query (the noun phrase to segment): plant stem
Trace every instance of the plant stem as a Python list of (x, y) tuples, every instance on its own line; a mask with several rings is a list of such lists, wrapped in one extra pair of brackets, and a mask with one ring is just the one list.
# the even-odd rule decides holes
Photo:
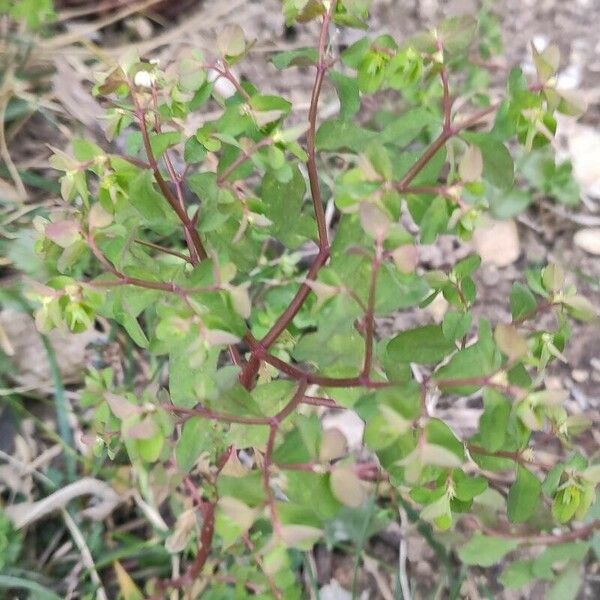
[(471, 526), (489, 536), (498, 537), (506, 539), (518, 539), (522, 545), (540, 545), (544, 546), (551, 545), (556, 545), (588, 538), (598, 530), (600, 529), (600, 519), (594, 521), (584, 526), (557, 535), (551, 534), (543, 534), (537, 535), (513, 533), (509, 531), (493, 529), (482, 524), (474, 517), (468, 516), (464, 520)]
[(153, 152), (146, 124), (146, 112), (142, 107), (135, 93), (132, 93), (132, 98), (136, 108), (135, 113), (138, 120), (142, 137), (143, 143), (149, 164), (153, 172), (156, 181), (163, 195), (183, 225), (186, 239), (190, 251), (191, 259), (195, 264), (208, 256), (194, 223), (189, 217), (179, 198), (173, 194), (163, 177)]
[(217, 178), (217, 185), (222, 185), (238, 167), (251, 157), (255, 153), (262, 148), (267, 146), (273, 141), (267, 137), (255, 143), (247, 150), (242, 150), (239, 156), (230, 164), (224, 170)]
[(361, 375), (365, 378), (369, 378), (372, 365), (374, 338), (374, 318), (377, 280), (379, 271), (381, 266), (381, 258), (383, 250), (381, 243), (377, 242), (376, 255), (373, 260), (372, 264), (370, 284), (369, 288), (367, 306), (367, 311), (365, 315), (365, 352), (363, 368)]
[(536, 466), (543, 470), (548, 471), (554, 466), (548, 464), (526, 459), (523, 456), (523, 450), (519, 451), (502, 451), (502, 450), (491, 452), (480, 446), (468, 443), (467, 448), (471, 454), (476, 454), (496, 458), (504, 458), (512, 460), (524, 466), (529, 465)]
[(318, 51), (317, 70), (312, 90), (308, 115), (309, 126), (307, 133), (307, 168), (312, 199), (317, 223), (319, 244), (320, 250), (328, 250), (329, 246), (327, 227), (321, 193), (316, 160), (316, 124), (319, 99), (324, 77), (328, 67), (326, 60), (326, 51), (328, 39), (328, 31), (331, 17), (336, 5), (336, 0), (332, 0), (328, 9), (323, 18), (320, 34)]
[[(321, 195), (316, 157), (316, 127), (318, 104), (324, 77), (328, 67), (325, 55), (327, 47), (329, 23), (338, 0), (332, 0), (328, 9), (323, 18), (320, 32), (317, 67), (317, 71), (312, 90), (308, 117), (309, 125), (307, 133), (307, 168), (312, 199), (318, 231), (319, 251), (307, 275), (307, 280), (314, 280), (322, 266), (327, 262), (330, 252), (326, 219)], [(303, 283), (288, 307), (280, 316), (269, 331), (261, 341), (262, 346), (267, 350), (288, 326), (299, 311), (310, 293), (311, 289), (307, 284)], [(240, 382), (247, 388), (251, 387), (260, 366), (260, 360), (253, 354), (240, 375)]]
[(174, 250), (140, 239), (136, 238), (134, 242), (139, 244), (156, 250), (159, 252), (173, 256), (190, 263), (192, 262), (189, 256)]

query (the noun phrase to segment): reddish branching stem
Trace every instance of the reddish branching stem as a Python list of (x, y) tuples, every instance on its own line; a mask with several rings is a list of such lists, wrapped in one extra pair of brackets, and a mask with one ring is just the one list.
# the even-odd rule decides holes
[(296, 391), (290, 402), (275, 415), (271, 420), (268, 440), (263, 459), (263, 484), (266, 496), (266, 501), (270, 511), (274, 530), (279, 535), (281, 532), (281, 525), (277, 511), (275, 497), (270, 481), (273, 458), (273, 454), (276, 438), (280, 424), (290, 415), (294, 412), (297, 407), (303, 400), (307, 386), (306, 380), (300, 382)]
[(578, 528), (558, 534), (535, 534), (521, 533), (495, 529), (485, 526), (477, 518), (470, 516), (466, 516), (463, 520), (471, 527), (489, 536), (507, 539), (517, 539), (521, 545), (528, 546), (541, 545), (539, 546), (557, 545), (589, 538), (593, 534), (600, 529), (600, 520), (595, 520), (588, 524)]
[(179, 252), (162, 246), (157, 244), (140, 239), (135, 238), (135, 243), (151, 248), (161, 253), (167, 254), (178, 258), (186, 262), (190, 263), (192, 262), (189, 256)]
[(383, 248), (381, 242), (378, 241), (376, 245), (376, 253), (372, 261), (371, 274), (365, 318), (365, 350), (363, 368), (361, 374), (362, 377), (368, 379), (370, 376), (373, 359), (373, 353), (375, 326), (375, 306), (377, 281), (382, 259)]
[(173, 172), (172, 177), (177, 190), (177, 196), (173, 194), (167, 183), (161, 173), (160, 168), (153, 152), (151, 142), (146, 123), (146, 112), (140, 103), (135, 93), (132, 93), (132, 97), (135, 107), (135, 115), (138, 121), (142, 137), (144, 148), (148, 159), (148, 163), (153, 172), (156, 182), (164, 197), (183, 225), (186, 240), (189, 249), (192, 262), (196, 264), (201, 260), (205, 259), (208, 255), (193, 221), (188, 215), (183, 204), (183, 196), (180, 187), (180, 182)]
[(239, 156), (228, 165), (217, 178), (217, 183), (219, 186), (223, 185), (237, 168), (252, 157), (256, 152), (272, 143), (271, 139), (267, 137), (255, 143), (249, 148), (240, 152)]
[[(307, 275), (307, 280), (314, 280), (320, 270), (328, 260), (330, 253), (327, 225), (320, 187), (316, 156), (316, 133), (318, 105), (324, 77), (329, 66), (326, 57), (329, 25), (337, 0), (333, 0), (323, 18), (320, 33), (316, 74), (312, 90), (308, 116), (309, 125), (307, 133), (307, 169), (312, 200), (317, 224), (319, 251)], [(270, 330), (261, 341), (262, 345), (266, 349), (270, 348), (295, 317), (303, 305), (310, 293), (311, 289), (307, 284), (303, 283), (288, 307), (277, 320)], [(260, 360), (254, 353), (240, 375), (240, 382), (247, 388), (251, 387), (260, 367)]]
[(485, 456), (493, 458), (505, 458), (521, 464), (523, 466), (535, 466), (544, 471), (548, 471), (554, 466), (532, 459), (530, 460), (524, 457), (525, 452), (524, 450), (518, 451), (505, 451), (501, 450), (497, 451), (490, 451), (480, 446), (473, 444), (467, 444), (467, 448), (471, 454)]

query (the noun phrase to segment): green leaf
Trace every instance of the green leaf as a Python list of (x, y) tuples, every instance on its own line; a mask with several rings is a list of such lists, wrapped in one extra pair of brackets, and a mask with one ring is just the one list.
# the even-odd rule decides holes
[(465, 313), (454, 311), (448, 311), (444, 316), (442, 324), (442, 331), (446, 339), (453, 342), (462, 338), (469, 332), (471, 326), (472, 318), (470, 313)]
[(429, 125), (431, 125), (434, 118), (430, 111), (421, 107), (416, 107), (406, 111), (396, 118), (386, 123), (384, 128), (379, 137), (380, 141), (399, 147), (404, 147), (409, 144)]
[(30, 597), (34, 597), (40, 600), (59, 600), (65, 596), (59, 596), (42, 585), (32, 580), (21, 577), (2, 574), (0, 574), (0, 589), (23, 590), (27, 590), (35, 595)]
[[(475, 344), (457, 352), (448, 363), (439, 369), (435, 374), (435, 379), (442, 380), (459, 380), (473, 378), (481, 378), (493, 374), (501, 364), (501, 356), (494, 345), (488, 323), (482, 320), (479, 327), (479, 341)], [(479, 384), (460, 384), (443, 386), (454, 393), (469, 394), (483, 386)]]
[(263, 178), (261, 186), (261, 197), (265, 205), (265, 216), (272, 222), (271, 231), (273, 235), (292, 248), (299, 246), (303, 241), (313, 233), (310, 221), (302, 218), (301, 209), (306, 189), (306, 183), (297, 166), (293, 166), (291, 179), (284, 183), (280, 182), (272, 171), (268, 171)]
[(541, 483), (535, 475), (520, 465), (518, 465), (516, 481), (511, 487), (509, 491), (507, 503), (508, 518), (511, 522), (518, 523), (527, 521), (533, 514), (538, 506), (541, 489)]
[(489, 204), (491, 214), (497, 219), (503, 220), (512, 218), (523, 213), (533, 201), (533, 196), (529, 191), (515, 187), (509, 190), (504, 190), (495, 188), (491, 188), (489, 192)]
[(437, 325), (427, 325), (402, 332), (393, 338), (388, 342), (386, 350), (391, 359), (398, 362), (413, 362), (421, 364), (434, 364), (439, 362), (454, 350), (456, 349), (455, 344), (451, 341), (447, 339), (442, 330), (442, 327)]
[(509, 400), (498, 391), (486, 386), (483, 397), (484, 411), (481, 416), (479, 423), (479, 430), (478, 441), (483, 447), (491, 452), (495, 452), (501, 449), (504, 444), (508, 430), (508, 425), (512, 406)]
[(467, 565), (474, 565), (484, 567), (489, 567), (498, 564), (505, 555), (520, 545), (518, 540), (507, 539), (488, 536), (480, 533), (475, 533), (471, 539), (458, 551), (459, 558)]
[(244, 53), (246, 45), (244, 33), (241, 27), (235, 24), (227, 24), (222, 28), (217, 37), (216, 43), (218, 49), (222, 56), (228, 57), (226, 56), (236, 57)]
[(533, 575), (538, 578), (550, 580), (554, 578), (557, 570), (563, 566), (568, 561), (579, 563), (583, 562), (590, 548), (590, 543), (586, 541), (579, 541), (555, 545), (546, 548), (534, 561), (532, 567)]
[(461, 16), (451, 17), (441, 22), (436, 28), (436, 33), (445, 50), (451, 53), (456, 53), (467, 49), (471, 43), (477, 30), (477, 21), (472, 15), (459, 15)]
[(459, 500), (465, 502), (469, 502), (484, 492), (488, 487), (486, 478), (477, 476), (473, 477), (465, 475), (463, 471), (455, 470), (453, 474), (455, 497)]
[(129, 200), (132, 204), (139, 212), (145, 221), (153, 227), (158, 226), (157, 231), (165, 228), (165, 224), (167, 224), (171, 221), (170, 216), (166, 209), (166, 202), (163, 196), (154, 187), (153, 176), (150, 170), (145, 170), (140, 172), (130, 184), (129, 193)]
[(282, 70), (292, 66), (306, 67), (316, 63), (318, 59), (318, 51), (314, 48), (310, 47), (308, 48), (301, 48), (284, 52), (280, 52), (274, 55), (271, 60), (273, 64), (277, 69)]
[(329, 74), (329, 77), (336, 89), (340, 103), (340, 110), (339, 117), (342, 121), (346, 121), (352, 118), (360, 109), (360, 97), (358, 85), (355, 79), (342, 74), (338, 71), (331, 70)]
[(452, 269), (452, 272), (456, 275), (459, 280), (461, 280), (470, 275), (480, 266), (481, 262), (481, 257), (476, 254), (473, 254), (463, 259), (456, 263)]
[(422, 244), (430, 244), (434, 242), (438, 235), (446, 231), (448, 224), (449, 216), (447, 202), (443, 197), (437, 196), (429, 205), (422, 218), (420, 224), (420, 239)]
[(175, 450), (175, 455), (177, 464), (182, 471), (189, 472), (192, 468), (201, 454), (206, 451), (213, 450), (215, 424), (208, 420), (202, 417), (191, 417), (185, 421), (182, 430), (181, 436), (178, 441)]
[(149, 342), (137, 319), (132, 315), (126, 312), (121, 320), (121, 321), (128, 334), (136, 344), (142, 348), (146, 348), (149, 346)]
[(581, 565), (571, 563), (562, 572), (548, 591), (547, 600), (574, 600), (578, 597), (579, 591), (583, 582)]
[(518, 282), (515, 282), (512, 287), (510, 297), (510, 304), (513, 321), (521, 319), (531, 314), (535, 311), (537, 304), (535, 297), (528, 287)]
[(507, 189), (512, 187), (514, 180), (514, 166), (512, 158), (508, 150), (504, 144), (491, 135), (481, 133), (467, 132), (462, 135), (465, 139), (479, 147), (482, 154), (484, 163), (483, 170), (483, 178), (494, 186), (500, 189)]
[(319, 128), (316, 135), (316, 146), (318, 150), (330, 151), (349, 150), (358, 153), (364, 150), (367, 144), (377, 137), (377, 133), (359, 126), (352, 122), (353, 121), (337, 120), (328, 120), (323, 122)]
[(510, 564), (504, 569), (499, 578), (500, 583), (507, 588), (518, 588), (524, 586), (535, 578), (532, 568), (533, 560), (519, 560)]
[(528, 351), (528, 344), (526, 339), (520, 334), (515, 326), (501, 323), (497, 325), (494, 335), (494, 338), (498, 347), (508, 358), (512, 362), (516, 361), (527, 355)]
[(294, 21), (305, 22), (312, 20), (321, 15), (326, 11), (322, 1), (318, 0), (283, 0), (283, 12), (287, 26), (291, 25)]
[(169, 147), (179, 143), (181, 140), (181, 132), (177, 131), (169, 131), (171, 132), (156, 133), (150, 134), (150, 144), (154, 155), (156, 159), (159, 159)]

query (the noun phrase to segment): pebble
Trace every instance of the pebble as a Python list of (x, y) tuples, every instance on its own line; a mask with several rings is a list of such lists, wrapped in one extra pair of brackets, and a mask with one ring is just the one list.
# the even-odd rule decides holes
[(589, 372), (583, 369), (574, 369), (571, 373), (571, 378), (572, 376), (573, 380), (579, 383), (583, 383), (587, 381), (589, 378)]

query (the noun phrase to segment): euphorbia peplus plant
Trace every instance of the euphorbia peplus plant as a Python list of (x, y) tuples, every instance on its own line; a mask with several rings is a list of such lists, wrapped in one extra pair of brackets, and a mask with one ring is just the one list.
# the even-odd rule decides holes
[[(472, 321), (479, 256), (470, 255), (446, 271), (430, 271), (419, 265), (419, 247), (448, 232), (467, 239), (481, 216), (512, 191), (515, 171), (507, 143), (529, 149), (548, 145), (555, 130), (555, 111), (575, 113), (574, 99), (554, 86), (558, 60), (554, 47), (533, 54), (538, 78), (528, 82), (519, 68), (511, 72), (505, 98), (489, 98), (485, 69), (470, 62), (476, 47), (476, 21), (469, 17), (449, 19), (433, 31), (399, 43), (387, 35), (363, 38), (337, 55), (329, 37), (335, 27), (364, 27), (367, 1), (284, 0), (287, 22), (320, 21), (318, 46), (274, 55), (276, 69), (300, 66), (315, 70), (307, 119), (300, 119), (288, 99), (263, 93), (235, 76), (233, 68), (250, 48), (239, 26), (224, 27), (212, 56), (192, 50), (167, 69), (130, 57), (102, 76), (95, 91), (107, 101), (107, 135), (124, 140), (126, 154), (107, 153), (87, 140), (74, 141), (74, 159), (57, 151), (52, 164), (61, 171), (65, 206), (40, 225), (39, 249), (58, 272), (37, 295), (42, 305), (36, 316), (41, 330), (65, 324), (75, 332), (91, 326), (97, 314), (119, 324), (145, 353), (152, 373), (134, 390), (117, 386), (110, 369), (90, 375), (83, 402), (94, 407), (95, 452), (130, 461), (147, 505), (168, 507), (177, 520), (165, 543), (170, 552), (183, 556), (183, 576), (146, 583), (159, 598), (167, 586), (190, 586), (199, 579), (215, 598), (229, 597), (225, 588), (236, 586), (265, 598), (300, 598), (301, 585), (291, 569), (299, 554), (324, 539), (330, 545), (346, 539), (335, 525), (378, 501), (383, 511), (374, 521), (385, 523), (399, 505), (437, 530), (456, 528), (459, 557), (467, 564), (489, 566), (523, 546), (561, 544), (559, 566), (553, 548), (510, 564), (501, 579), (509, 586), (533, 580), (574, 577), (599, 521), (579, 524), (594, 501), (600, 470), (572, 443), (587, 421), (565, 410), (566, 391), (545, 386), (545, 367), (562, 356), (569, 333), (569, 318), (593, 319), (594, 309), (566, 283), (558, 265), (528, 272), (507, 300), (513, 318)], [(440, 395), (481, 395), (484, 407), (476, 434), (464, 439), (436, 414), (433, 400)], [(441, 324), (427, 324), (391, 334), (377, 330), (375, 319), (402, 310), (423, 309), (441, 294), (450, 305)], [(340, 430), (322, 427), (321, 411), (352, 409), (365, 421), (364, 452), (349, 451)], [(536, 456), (537, 431), (559, 438), (562, 450), (550, 463)], [(319, 120), (319, 98), (330, 83), (340, 98), (336, 117)], [(541, 313), (554, 314), (552, 329), (539, 328)], [(362, 109), (365, 98), (382, 109), (374, 113)]]

